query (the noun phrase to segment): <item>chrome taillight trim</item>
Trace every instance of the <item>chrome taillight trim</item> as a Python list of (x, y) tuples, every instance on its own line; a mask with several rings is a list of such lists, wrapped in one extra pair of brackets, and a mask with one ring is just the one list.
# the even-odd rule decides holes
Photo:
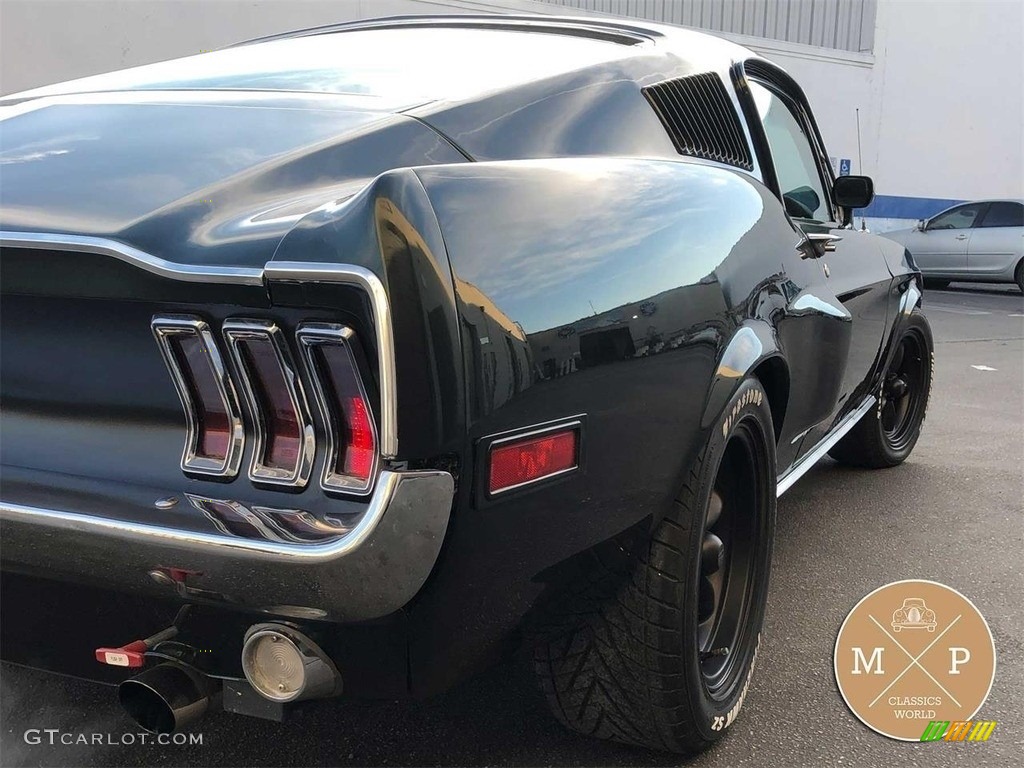
[[(151, 327), (183, 407), (186, 420), (186, 437), (180, 465), (183, 472), (204, 474), (224, 478), (232, 478), (237, 475), (244, 451), (245, 433), (236, 392), (209, 325), (200, 318), (189, 315), (159, 315), (152, 318)], [(171, 348), (170, 338), (177, 335), (194, 335), (202, 342), (229, 424), (230, 433), (225, 459), (221, 461), (198, 454), (199, 422), (196, 405), (193, 401), (185, 376)]]
[(365, 403), (370, 403), (352, 348), (356, 338), (354, 331), (346, 326), (332, 323), (304, 323), (297, 328), (296, 337), (301, 349), (318, 406), (324, 422), (327, 451), (320, 483), (321, 489), (328, 491), (340, 491), (357, 495), (367, 495), (371, 491), (381, 463), (381, 448), (375, 419), (369, 419), (376, 449), (373, 464), (368, 479), (364, 481), (335, 472), (339, 447), (335, 438), (339, 431), (339, 425), (324, 390), (324, 384), (315, 355), (315, 347), (325, 345), (334, 345), (345, 349), (356, 378), (356, 385)]
[[(247, 476), (254, 482), (304, 488), (311, 474), (315, 459), (316, 441), (314, 426), (302, 385), (288, 349), (284, 334), (275, 322), (264, 320), (234, 318), (224, 321), (222, 329), (243, 394), (254, 423), (254, 449)], [(267, 417), (262, 408), (252, 381), (253, 372), (249, 371), (238, 343), (247, 339), (267, 340), (272, 346), (293, 407), (299, 420), (302, 435), (301, 444), (295, 467), (289, 470), (268, 466), (264, 463), (267, 440)]]
[(267, 281), (290, 281), (320, 283), (338, 283), (356, 286), (365, 292), (369, 300), (373, 315), (374, 331), (376, 337), (380, 402), (379, 454), (386, 459), (396, 458), (398, 451), (396, 360), (394, 336), (388, 297), (383, 283), (377, 275), (364, 267), (353, 265), (337, 265), (301, 262), (272, 261), (266, 264), (262, 273)]

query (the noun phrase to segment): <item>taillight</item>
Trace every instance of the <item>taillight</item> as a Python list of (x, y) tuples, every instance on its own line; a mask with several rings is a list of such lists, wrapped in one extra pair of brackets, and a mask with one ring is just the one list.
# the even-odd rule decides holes
[(186, 415), (186, 440), (181, 461), (182, 471), (232, 478), (237, 474), (244, 447), (244, 430), (236, 394), (208, 324), (196, 317), (171, 315), (154, 317), (152, 329), (171, 375)]
[(497, 441), (491, 445), (488, 472), (488, 493), (493, 495), (558, 476), (577, 469), (579, 465), (580, 427), (576, 424), (554, 427), (543, 431)]
[(345, 326), (323, 323), (308, 323), (297, 330), (297, 337), (306, 357), (316, 397), (326, 422), (328, 450), (322, 482), (323, 489), (362, 493), (370, 489), (376, 472), (379, 452), (376, 427), (369, 399), (363, 385), (356, 359), (357, 348), (353, 331)]
[(275, 323), (261, 320), (229, 320), (224, 323), (223, 332), (240, 378), (242, 389), (255, 423), (255, 445), (248, 477), (255, 482), (304, 487), (311, 473), (316, 451), (315, 433), (307, 404), (282, 332)]

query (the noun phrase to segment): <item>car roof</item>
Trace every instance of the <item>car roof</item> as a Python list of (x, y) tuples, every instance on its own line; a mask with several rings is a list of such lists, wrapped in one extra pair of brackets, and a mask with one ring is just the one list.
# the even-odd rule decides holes
[(1024, 199), (1016, 198), (993, 198), (990, 199), (964, 200), (948, 207), (935, 216), (939, 215), (942, 213), (965, 205), (994, 203), (999, 202), (1014, 203), (1024, 205)]
[(590, 18), (491, 15), (485, 16), (442, 15), (389, 17), (299, 30), (252, 40), (207, 53), (74, 80), (5, 97), (6, 102), (46, 96), (131, 91), (276, 91), (344, 95), (370, 109), (401, 111), (438, 100), (455, 101), (483, 93), (510, 89), (533, 81), (583, 69), (598, 68), (618, 60), (649, 55), (662, 46), (702, 71), (722, 70), (734, 61), (754, 57), (753, 53), (733, 43), (697, 32), (663, 25)]

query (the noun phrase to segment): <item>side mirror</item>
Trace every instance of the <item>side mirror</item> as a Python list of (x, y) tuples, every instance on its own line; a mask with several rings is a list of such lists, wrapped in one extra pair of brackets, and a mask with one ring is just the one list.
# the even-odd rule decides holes
[(837, 205), (847, 209), (865, 208), (870, 204), (874, 196), (873, 180), (866, 176), (840, 176), (835, 179), (833, 187), (833, 196)]
[(914, 227), (918, 231), (925, 232), (927, 227), (927, 219), (919, 219)]

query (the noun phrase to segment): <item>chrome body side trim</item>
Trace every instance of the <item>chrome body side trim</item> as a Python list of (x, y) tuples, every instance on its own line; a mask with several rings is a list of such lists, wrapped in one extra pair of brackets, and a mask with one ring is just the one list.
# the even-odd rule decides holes
[[(186, 421), (186, 436), (180, 464), (183, 472), (231, 478), (237, 475), (244, 450), (245, 432), (234, 387), (208, 324), (197, 317), (185, 315), (158, 316), (153, 317), (151, 327), (183, 407)], [(171, 347), (171, 337), (182, 335), (195, 335), (204, 345), (206, 361), (209, 365), (229, 423), (228, 447), (223, 461), (198, 454), (200, 430), (198, 411), (178, 360)]]
[(190, 265), (171, 262), (150, 254), (118, 241), (97, 237), (55, 233), (43, 233), (0, 231), (0, 246), (48, 250), (66, 250), (108, 256), (136, 266), (160, 277), (189, 282), (229, 283), (259, 286), (263, 284), (263, 270), (258, 268)]
[(843, 437), (870, 411), (877, 399), (872, 395), (867, 395), (857, 408), (850, 412), (808, 453), (797, 462), (784, 474), (777, 479), (777, 497), (780, 497), (808, 471)]
[[(370, 424), (373, 431), (374, 444), (378, 447), (369, 476), (365, 482), (336, 471), (339, 446), (337, 440), (341, 427), (324, 390), (324, 379), (317, 362), (315, 348), (324, 345), (334, 345), (344, 348), (349, 358), (359, 392), (365, 403), (369, 400), (352, 352), (355, 335), (351, 329), (340, 324), (320, 323), (304, 323), (297, 329), (296, 337), (304, 356), (314, 395), (324, 422), (327, 448), (324, 468), (320, 483), (322, 489), (326, 491), (341, 491), (361, 495), (369, 493), (379, 468), (380, 461), (379, 438), (374, 420), (370, 418)], [(383, 412), (383, 402), (380, 406)]]
[[(243, 393), (254, 422), (254, 449), (248, 475), (253, 482), (298, 487), (304, 487), (308, 481), (315, 460), (316, 438), (309, 407), (282, 331), (274, 322), (264, 320), (228, 319), (222, 325), (222, 330), (237, 373), (240, 379)], [(296, 465), (290, 469), (268, 466), (265, 462), (265, 452), (268, 448), (267, 417), (252, 379), (255, 374), (246, 363), (241, 347), (247, 339), (259, 339), (271, 344), (301, 432), (300, 449), (296, 458)]]
[[(363, 621), (391, 614), (407, 603), (425, 582), (440, 552), (454, 497), (454, 479), (446, 471), (402, 472), (383, 471), (367, 507), (341, 535), (322, 542), (307, 543), (226, 536), (211, 525), (208, 532), (189, 531), (5, 501), (0, 503), (4, 562), (74, 577), (87, 577), (102, 584), (141, 594), (178, 594), (195, 601), (219, 603), (286, 615), (284, 609), (311, 611), (333, 621)], [(149, 572), (172, 566), (188, 575), (177, 585), (155, 581)]]
[(301, 262), (268, 262), (263, 271), (266, 280), (341, 283), (357, 286), (367, 293), (372, 309), (377, 345), (379, 387), (381, 403), (379, 449), (383, 459), (396, 458), (398, 449), (397, 420), (397, 399), (395, 345), (388, 296), (382, 281), (368, 269), (353, 265), (316, 264)]

